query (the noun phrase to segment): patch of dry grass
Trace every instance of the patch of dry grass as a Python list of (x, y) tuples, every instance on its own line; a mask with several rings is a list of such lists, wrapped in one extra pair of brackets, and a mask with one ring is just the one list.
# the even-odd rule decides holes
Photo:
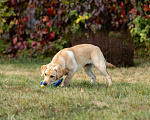
[[(113, 82), (121, 82), (132, 83), (136, 83), (140, 81), (141, 82), (146, 83), (150, 83), (150, 66), (149, 61), (146, 65), (145, 63), (144, 66), (140, 66), (134, 67), (125, 68), (121, 67), (123, 68), (109, 69), (107, 70), (110, 75), (111, 75)], [(105, 77), (95, 68), (94, 67), (93, 72), (96, 76), (96, 82), (101, 83), (105, 83), (106, 81)], [(78, 72), (75, 76), (76, 79), (80, 81), (81, 79), (85, 79), (90, 81), (90, 78), (85, 74), (83, 70), (82, 70)]]

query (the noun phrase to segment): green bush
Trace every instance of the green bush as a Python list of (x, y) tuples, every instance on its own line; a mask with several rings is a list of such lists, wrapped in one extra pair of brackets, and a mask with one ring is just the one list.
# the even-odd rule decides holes
[[(139, 53), (140, 57), (141, 55), (142, 57), (144, 52), (145, 54), (148, 53), (149, 55), (150, 51), (150, 19), (146, 18), (145, 19), (140, 16), (137, 16), (133, 21), (133, 22), (135, 25), (136, 26), (129, 31), (133, 34), (132, 35), (136, 36), (135, 37), (134, 42), (135, 42), (136, 48), (141, 48), (140, 52)], [(142, 49), (143, 48), (145, 49)]]
[(13, 20), (10, 20), (11, 17), (16, 16), (15, 11), (14, 13), (14, 8), (9, 6), (9, 0), (1, 0), (0, 3), (0, 54), (6, 54), (7, 50), (9, 44), (6, 45), (6, 41), (2, 40), (2, 38), (1, 38), (3, 33), (7, 33), (11, 31), (10, 30), (13, 26), (13, 24), (15, 24)]
[(135, 27), (131, 29), (130, 33), (131, 32), (134, 36), (135, 34), (135, 42), (137, 46), (142, 46), (140, 45), (144, 43), (146, 47), (150, 48), (150, 20), (149, 19), (145, 19), (140, 16), (137, 16), (133, 21), (133, 22), (135, 25)]
[(1, 39), (1, 34), (5, 32), (9, 32), (9, 31), (12, 27), (14, 23), (15, 22), (9, 19), (11, 16), (15, 16), (16, 15), (14, 11), (14, 8), (13, 7), (9, 7), (9, 0), (3, 0), (1, 1), (0, 2), (0, 22), (1, 20), (0, 25), (0, 37)]

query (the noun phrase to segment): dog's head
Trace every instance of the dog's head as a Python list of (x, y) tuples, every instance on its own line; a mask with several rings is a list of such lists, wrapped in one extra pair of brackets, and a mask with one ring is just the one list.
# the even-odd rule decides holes
[(56, 66), (57, 65), (52, 66), (48, 65), (43, 65), (41, 68), (41, 76), (44, 76), (43, 85), (45, 86), (50, 84), (51, 85), (55, 83), (62, 77), (63, 77), (63, 76), (65, 72), (63, 68), (62, 70), (62, 67), (58, 65)]

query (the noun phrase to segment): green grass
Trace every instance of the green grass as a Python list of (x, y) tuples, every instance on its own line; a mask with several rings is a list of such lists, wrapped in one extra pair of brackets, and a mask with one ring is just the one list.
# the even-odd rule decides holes
[(33, 60), (35, 61), (24, 61), (20, 62), (10, 61), (2, 61), (0, 64), (0, 119), (3, 120), (41, 120), (49, 119), (56, 120), (94, 120), (123, 120), (149, 120), (150, 118), (150, 61), (136, 61), (135, 67), (126, 68), (108, 69), (108, 71), (112, 77), (113, 81), (113, 85), (107, 89), (105, 79), (96, 68), (93, 70), (97, 77), (95, 85), (90, 85), (90, 77), (86, 76), (83, 70), (81, 70), (77, 73), (76, 73), (69, 86), (62, 88), (53, 88), (49, 87), (41, 88), (40, 85), (40, 81), (44, 79), (40, 75), (40, 68), (42, 64), (47, 64), (47, 60), (42, 62)]

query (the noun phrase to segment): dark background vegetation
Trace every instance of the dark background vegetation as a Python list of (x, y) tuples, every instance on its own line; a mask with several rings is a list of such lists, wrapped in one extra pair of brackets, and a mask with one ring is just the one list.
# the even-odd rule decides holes
[[(100, 39), (101, 36), (95, 40), (91, 35), (91, 31), (94, 37), (97, 33), (105, 33), (108, 39), (113, 38), (113, 44), (115, 43), (122, 44), (122, 35), (127, 33), (130, 35), (125, 37), (130, 38), (131, 34), (135, 39), (128, 39), (125, 44), (128, 43), (130, 46), (132, 57), (133, 59), (133, 54), (134, 50), (138, 51), (138, 55), (145, 57), (149, 57), (150, 49), (150, 4), (149, 0), (86, 0), (1, 0), (0, 5), (0, 56), (12, 57), (16, 59), (20, 57), (33, 58), (39, 58), (52, 57), (55, 53), (63, 48), (67, 47), (80, 43), (85, 43), (82, 41), (78, 42), (79, 38), (89, 39), (91, 42), (89, 43), (95, 43), (99, 44), (109, 40), (105, 39)], [(107, 48), (101, 48), (103, 52)], [(134, 45), (130, 44), (134, 42)], [(101, 47), (105, 45), (101, 45)], [(128, 49), (126, 45), (125, 47)], [(107, 54), (104, 55), (107, 56)]]

